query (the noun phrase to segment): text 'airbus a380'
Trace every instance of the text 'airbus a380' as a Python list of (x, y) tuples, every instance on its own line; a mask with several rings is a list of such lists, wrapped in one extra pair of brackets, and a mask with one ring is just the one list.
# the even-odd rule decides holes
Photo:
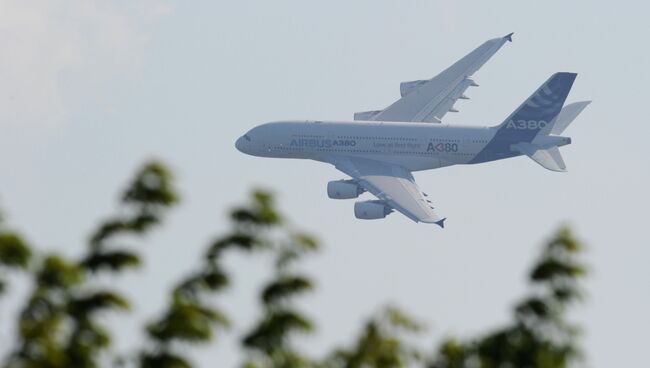
[(236, 141), (236, 148), (246, 154), (263, 157), (309, 159), (329, 163), (352, 178), (348, 180), (330, 181), (327, 186), (328, 197), (335, 199), (356, 198), (367, 190), (378, 199), (354, 203), (354, 215), (360, 219), (379, 219), (396, 210), (417, 222), (434, 223), (444, 227), (445, 219), (436, 213), (427, 194), (421, 191), (415, 182), (411, 172), (461, 164), (475, 164), (525, 155), (547, 169), (554, 171), (565, 171), (566, 167), (558, 148), (571, 143), (571, 139), (560, 135), (591, 101), (577, 102), (563, 106), (577, 74), (564, 72), (555, 73), (499, 125), (487, 127), (453, 126), (440, 122), (447, 112), (455, 112), (454, 103), (459, 99), (467, 99), (464, 93), (469, 86), (478, 86), (470, 77), (496, 53), (513, 35), (489, 40), (432, 79), (403, 82), (400, 86), (401, 98), (383, 110), (356, 113), (353, 121), (282, 121), (263, 124), (252, 129)]

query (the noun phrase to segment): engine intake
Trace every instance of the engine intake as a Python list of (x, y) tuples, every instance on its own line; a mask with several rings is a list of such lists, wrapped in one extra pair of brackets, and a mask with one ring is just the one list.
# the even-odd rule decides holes
[(356, 202), (354, 208), (354, 213), (356, 218), (361, 219), (377, 219), (384, 218), (393, 211), (392, 209), (384, 204), (382, 201), (366, 201), (362, 202)]
[(354, 180), (341, 180), (337, 181), (330, 181), (327, 186), (327, 193), (329, 197), (333, 199), (347, 199), (356, 198), (365, 191), (361, 186), (359, 186)]

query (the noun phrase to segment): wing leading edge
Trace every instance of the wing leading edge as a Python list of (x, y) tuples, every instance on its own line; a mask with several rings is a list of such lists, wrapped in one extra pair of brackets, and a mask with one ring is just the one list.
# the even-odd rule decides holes
[(459, 99), (468, 99), (464, 94), (465, 90), (471, 86), (478, 86), (470, 77), (478, 70), (507, 42), (512, 40), (512, 32), (504, 37), (492, 39), (487, 41), (432, 79), (408, 82), (403, 82), (400, 87), (402, 97), (384, 110), (355, 113), (355, 120), (398, 121), (423, 122), (440, 122), (447, 112), (457, 112), (453, 104)]
[(417, 185), (410, 171), (400, 166), (385, 163), (368, 159), (345, 157), (336, 157), (330, 161), (337, 169), (357, 180), (360, 185), (390, 207), (400, 212), (415, 222), (434, 223), (444, 228), (445, 219), (438, 215)]

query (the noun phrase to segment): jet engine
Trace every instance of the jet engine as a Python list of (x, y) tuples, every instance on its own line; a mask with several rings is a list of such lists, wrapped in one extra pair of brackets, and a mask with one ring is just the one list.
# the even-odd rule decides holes
[(392, 212), (392, 209), (380, 201), (366, 201), (362, 202), (356, 202), (354, 208), (354, 213), (356, 218), (361, 219), (376, 219), (385, 218), (388, 214)]
[(327, 186), (327, 193), (329, 198), (336, 199), (347, 199), (356, 198), (365, 191), (364, 189), (358, 185), (355, 181), (351, 180), (340, 180), (338, 181), (330, 181)]

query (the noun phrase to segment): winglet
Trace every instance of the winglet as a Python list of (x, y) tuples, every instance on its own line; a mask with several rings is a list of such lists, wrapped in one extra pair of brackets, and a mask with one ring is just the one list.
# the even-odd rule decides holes
[(512, 35), (515, 33), (513, 32), (503, 37), (503, 38), (510, 42), (512, 42)]
[(445, 218), (442, 219), (434, 223), (438, 225), (442, 228), (444, 228), (444, 221), (447, 219)]

